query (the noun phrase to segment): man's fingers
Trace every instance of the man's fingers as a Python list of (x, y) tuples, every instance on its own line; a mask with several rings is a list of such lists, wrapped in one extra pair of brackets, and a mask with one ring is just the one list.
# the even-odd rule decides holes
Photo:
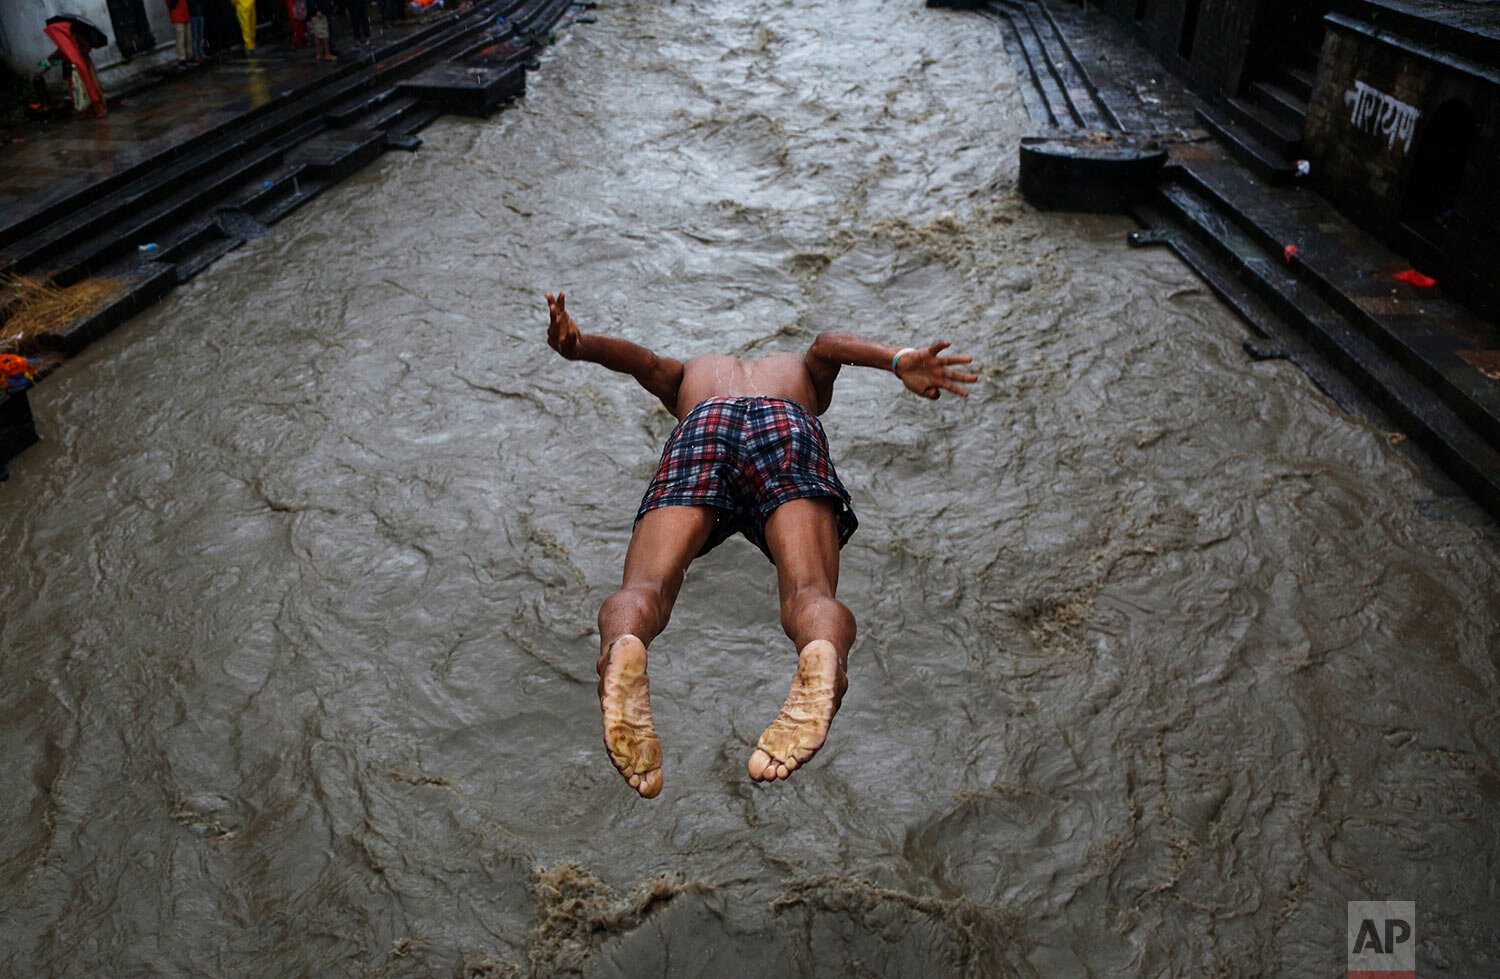
[(941, 362), (945, 365), (963, 363), (971, 363), (973, 359), (971, 355), (954, 355), (940, 358)]
[(564, 310), (565, 306), (565, 297), (564, 293), (560, 291), (557, 295), (556, 304), (560, 311)]
[(939, 341), (928, 348), (931, 353), (935, 355), (942, 350), (952, 345), (947, 341)]

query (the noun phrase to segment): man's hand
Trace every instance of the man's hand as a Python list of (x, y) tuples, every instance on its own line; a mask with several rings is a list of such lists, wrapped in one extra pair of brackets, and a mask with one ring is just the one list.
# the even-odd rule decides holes
[(936, 400), (943, 389), (964, 397), (968, 396), (967, 390), (956, 382), (972, 383), (978, 380), (978, 376), (972, 373), (950, 370), (948, 365), (972, 363), (972, 357), (965, 355), (939, 356), (940, 352), (951, 345), (944, 340), (925, 348), (915, 349), (911, 352), (902, 354), (896, 364), (897, 376), (908, 389), (924, 397)]
[(566, 359), (575, 360), (579, 358), (581, 333), (576, 323), (565, 309), (565, 295), (560, 291), (555, 298), (549, 293), (545, 294), (549, 310), (548, 344)]

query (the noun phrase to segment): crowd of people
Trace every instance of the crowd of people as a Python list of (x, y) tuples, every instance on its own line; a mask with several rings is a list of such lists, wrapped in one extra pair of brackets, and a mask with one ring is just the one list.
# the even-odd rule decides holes
[[(292, 46), (297, 49), (305, 45), (310, 34), (318, 60), (335, 60), (332, 49), (333, 22), (341, 13), (347, 21), (351, 35), (357, 43), (367, 41), (371, 38), (370, 0), (284, 0), (286, 21)], [(177, 61), (183, 65), (205, 59), (206, 10), (213, 7), (232, 7), (245, 52), (255, 51), (257, 21), (256, 0), (165, 0), (176, 34)], [(387, 23), (405, 16), (406, 4), (401, 0), (380, 0), (381, 15)]]

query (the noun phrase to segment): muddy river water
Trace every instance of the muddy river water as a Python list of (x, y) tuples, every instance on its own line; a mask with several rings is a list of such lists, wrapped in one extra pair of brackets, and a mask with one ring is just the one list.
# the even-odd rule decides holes
[[(1500, 537), (1474, 506), (1427, 479), (1381, 428), (1340, 408), (1286, 361), (1251, 362), (1239, 348), (1245, 331), (1168, 252), (1127, 250), (1125, 219), (1040, 215), (1015, 195), (1015, 143), (1031, 129), (997, 29), (969, 15), (924, 10), (916, 0), (614, 0), (549, 51), (523, 102), (488, 120), (441, 120), (416, 155), (391, 153), (78, 357), (33, 394), (45, 441), (17, 460), (0, 492), (0, 972), (11, 975), (851, 975), (880, 976), (1343, 975), (1348, 900), (1416, 901), (1420, 973), (1478, 977), (1500, 971)], [(820, 329), (842, 328), (903, 344), (948, 338), (981, 367), (971, 398), (923, 402), (878, 371), (845, 371), (824, 424), (863, 525), (845, 550), (840, 594), (860, 619), (847, 696), (826, 750), (786, 784), (751, 784), (745, 757), (781, 702), (796, 655), (778, 627), (772, 567), (740, 538), (692, 567), (671, 626), (650, 651), (667, 785), (656, 801), (637, 800), (603, 754), (595, 693), (595, 609), (616, 584), (633, 514), (673, 420), (626, 377), (557, 358), (545, 345), (544, 291), (559, 288), (586, 329), (612, 331), (671, 353), (800, 351)]]

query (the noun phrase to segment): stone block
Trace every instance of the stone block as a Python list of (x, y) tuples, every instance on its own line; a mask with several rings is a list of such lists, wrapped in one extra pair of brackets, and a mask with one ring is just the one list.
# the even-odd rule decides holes
[(480, 117), (490, 115), (505, 100), (525, 93), (525, 68), (519, 64), (496, 65), (459, 63), (436, 65), (401, 83), (401, 89), (408, 94), (418, 96), (446, 111)]
[(1019, 177), (1020, 192), (1029, 203), (1041, 209), (1092, 212), (1120, 212), (1146, 199), (1167, 156), (1167, 150), (1150, 137), (1127, 134), (1101, 133), (1043, 137), (1027, 137), (1022, 140)]

